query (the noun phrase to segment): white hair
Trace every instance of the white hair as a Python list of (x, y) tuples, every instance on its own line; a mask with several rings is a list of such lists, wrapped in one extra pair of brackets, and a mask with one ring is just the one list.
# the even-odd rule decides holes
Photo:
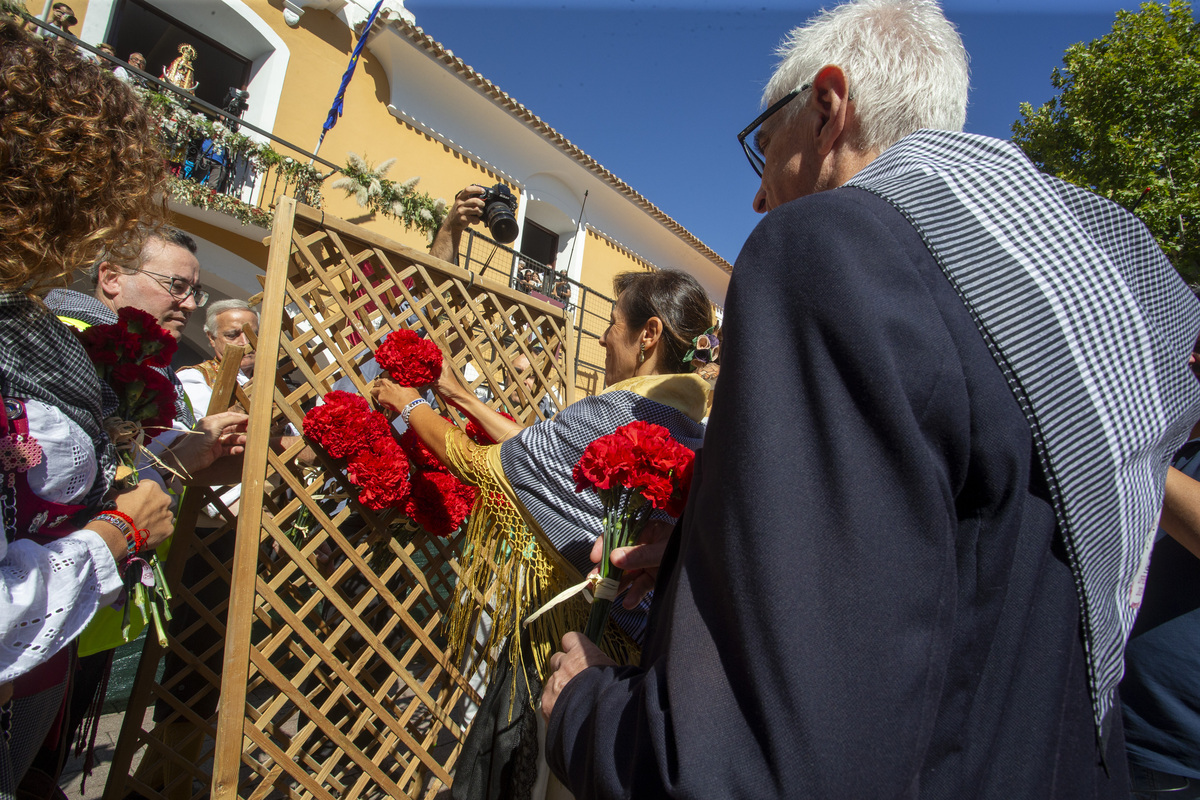
[[(853, 98), (860, 129), (856, 145), (860, 150), (881, 152), (908, 134), (922, 128), (961, 131), (965, 122), (969, 78), (967, 54), (955, 27), (945, 17), (935, 0), (858, 0), (822, 12), (804, 26), (794, 29), (776, 52), (781, 61), (763, 93), (764, 106), (772, 104), (790, 92), (812, 82), (820, 70), (827, 65), (839, 66), (847, 78), (849, 95)], [(793, 101), (783, 110), (789, 117), (799, 112), (803, 103)]]
[(207, 308), (204, 329), (207, 334), (215, 336), (217, 329), (219, 316), (224, 313), (237, 310), (245, 310), (255, 314), (257, 319), (258, 313), (251, 308), (247, 301), (239, 299), (227, 299), (210, 304)]

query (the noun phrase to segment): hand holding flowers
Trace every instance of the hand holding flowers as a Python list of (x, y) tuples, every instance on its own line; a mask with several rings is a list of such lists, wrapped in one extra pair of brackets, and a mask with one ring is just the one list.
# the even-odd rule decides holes
[[(660, 565), (674, 528), (672, 523), (662, 520), (651, 520), (644, 527), (635, 544), (631, 546), (613, 548), (609, 554), (611, 564), (622, 572), (618, 591), (628, 589), (623, 600), (623, 606), (627, 609), (633, 609), (654, 589)], [(595, 541), (590, 556), (593, 563), (599, 564), (603, 558), (605, 546), (604, 537), (600, 536)], [(598, 567), (590, 573), (598, 574)]]
[(619, 428), (612, 434), (598, 438), (587, 447), (573, 470), (577, 493), (590, 488), (599, 494), (604, 510), (601, 556), (598, 571), (600, 584), (585, 633), (594, 642), (599, 642), (605, 629), (612, 600), (616, 594), (621, 571), (611, 560), (613, 549), (632, 546), (648, 522), (653, 509), (663, 510), (672, 517), (678, 517), (682, 512), (690, 485), (695, 453), (673, 439), (665, 427), (642, 421), (635, 421)]

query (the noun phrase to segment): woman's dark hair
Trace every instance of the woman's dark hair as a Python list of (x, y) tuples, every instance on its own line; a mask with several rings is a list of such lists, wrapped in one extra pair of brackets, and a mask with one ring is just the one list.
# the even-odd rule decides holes
[(629, 272), (618, 274), (612, 284), (628, 326), (640, 328), (652, 317), (658, 317), (663, 325), (661, 369), (668, 373), (682, 373), (691, 370), (691, 364), (681, 360), (694, 346), (694, 339), (713, 326), (712, 304), (705, 291), (693, 277), (683, 272), (668, 269), (648, 272)]

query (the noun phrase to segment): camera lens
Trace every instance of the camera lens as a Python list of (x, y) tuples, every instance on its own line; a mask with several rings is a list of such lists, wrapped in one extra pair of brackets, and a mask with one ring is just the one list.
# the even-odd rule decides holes
[(512, 213), (503, 202), (496, 201), (485, 208), (485, 221), (494, 239), (500, 243), (507, 244), (515, 241), (519, 232), (519, 227)]
[(517, 209), (517, 202), (507, 187), (499, 183), (486, 190), (483, 196), (485, 203), (483, 211), (483, 220), (495, 241), (506, 244), (515, 241), (519, 232), (519, 228), (513, 212)]

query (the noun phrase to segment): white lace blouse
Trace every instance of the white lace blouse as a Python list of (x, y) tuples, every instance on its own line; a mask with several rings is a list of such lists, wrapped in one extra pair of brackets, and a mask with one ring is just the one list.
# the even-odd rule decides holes
[[(115, 560), (100, 534), (84, 528), (43, 546), (25, 538), (9, 543), (0, 535), (0, 685), (40, 665), (81, 633), (98, 609), (117, 600), (122, 584)], [(85, 433), (55, 407), (33, 401), (26, 401), (31, 436), (43, 447), (43, 463), (27, 472), (30, 488), (44, 500), (74, 504), (86, 495), (97, 470), (95, 454)]]

